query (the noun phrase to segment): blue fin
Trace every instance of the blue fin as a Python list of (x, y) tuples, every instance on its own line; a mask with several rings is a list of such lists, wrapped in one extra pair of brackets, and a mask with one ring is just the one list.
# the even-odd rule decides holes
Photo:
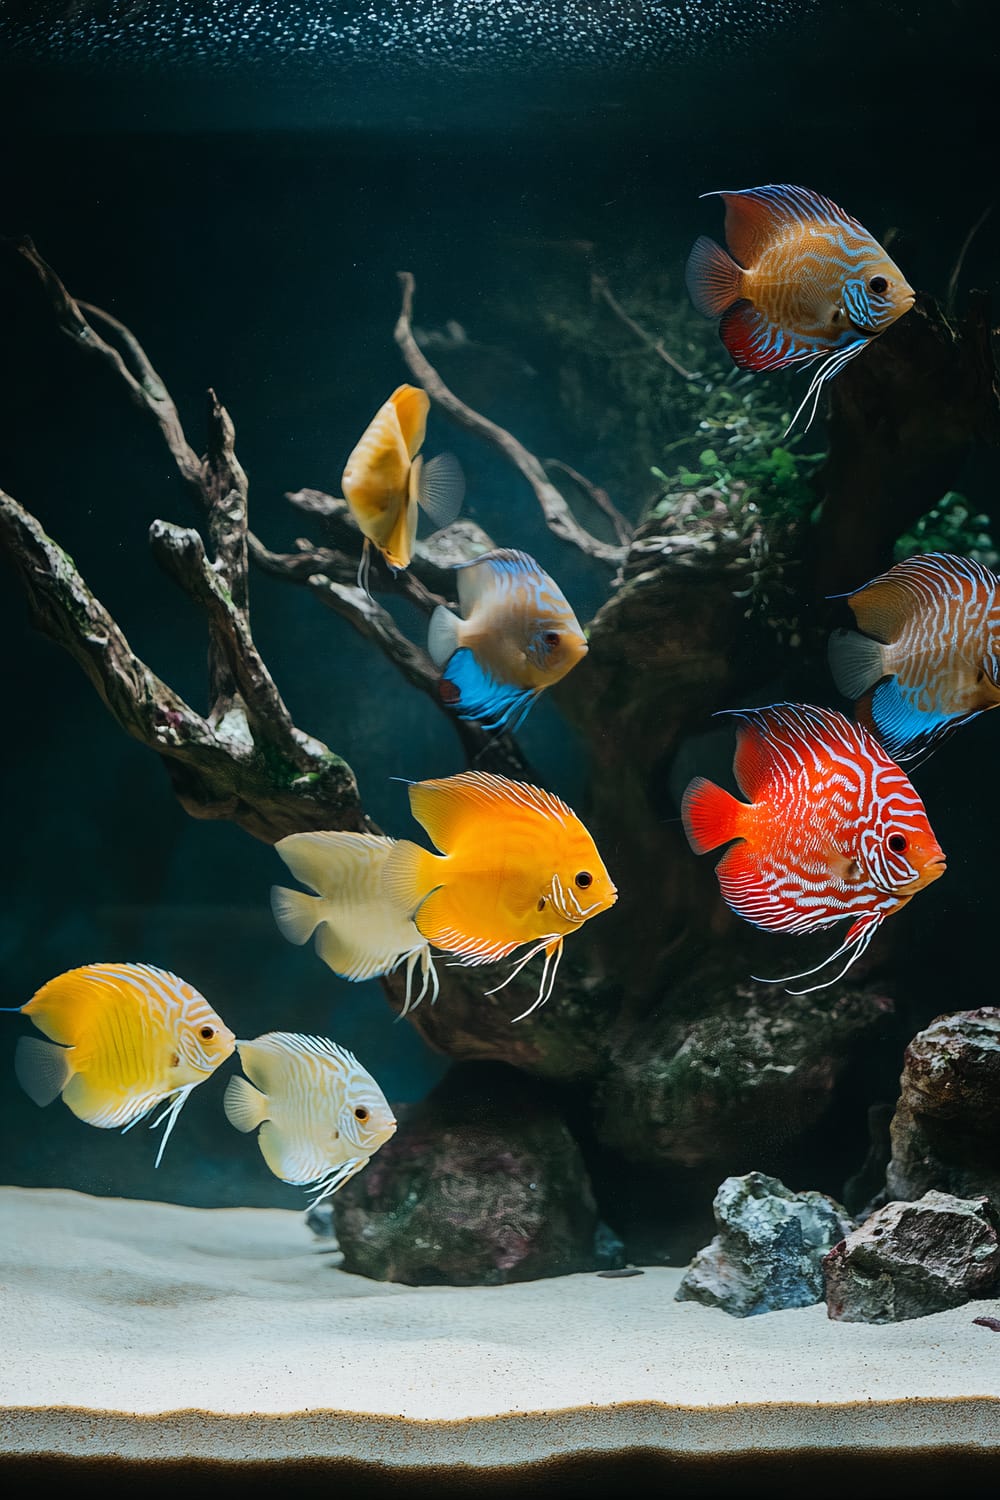
[[(487, 732), (512, 731), (518, 727), (537, 695), (536, 691), (500, 683), (481, 667), (471, 650), (463, 647), (453, 653), (442, 676), (442, 698), (462, 719), (478, 721)], [(444, 688), (450, 683), (450, 690)]]
[(888, 754), (895, 760), (909, 760), (928, 753), (962, 723), (976, 714), (956, 716), (939, 711), (918, 709), (893, 676), (879, 684), (871, 695), (870, 716), (876, 732)]

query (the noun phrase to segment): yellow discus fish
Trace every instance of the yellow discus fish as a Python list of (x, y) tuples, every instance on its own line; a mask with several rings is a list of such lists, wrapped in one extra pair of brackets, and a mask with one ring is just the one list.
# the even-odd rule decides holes
[[(382, 890), (383, 867), (394, 842), (391, 838), (347, 832), (321, 831), (287, 835), (273, 846), (294, 876), (317, 894), (313, 895), (274, 885), (271, 889), (272, 911), (280, 931), (291, 942), (302, 945), (316, 932), (316, 952), (334, 973), (351, 981), (363, 981), (394, 971), (401, 963), (406, 962), (406, 994), (401, 1016), (420, 1003), (430, 987), (432, 1004), (436, 1000), (439, 985), (427, 940), (421, 936), (405, 911), (393, 907)], [(411, 998), (415, 969), (419, 963), (422, 983), (415, 1000)]]
[(456, 518), (464, 497), (464, 474), (455, 456), (445, 452), (425, 464), (420, 454), (425, 437), (430, 402), (425, 390), (403, 383), (378, 410), (349, 457), (342, 478), (343, 494), (365, 539), (358, 584), (366, 587), (371, 547), (377, 549), (394, 572), (410, 566), (417, 526), (417, 507), (422, 506), (438, 528), (448, 525)]
[(411, 811), (442, 853), (438, 856), (411, 842), (399, 841), (388, 853), (383, 881), (387, 896), (410, 912), (417, 928), (434, 946), (457, 955), (465, 965), (496, 962), (524, 944), (530, 945), (503, 984), (509, 983), (532, 958), (544, 951), (545, 959), (537, 998), (525, 1016), (551, 996), (565, 936), (579, 929), (586, 920), (613, 905), (618, 895), (589, 832), (562, 799), (542, 789), (492, 774), (473, 771), (410, 785)]
[(397, 1123), (379, 1085), (352, 1054), (326, 1038), (283, 1032), (271, 1032), (250, 1041), (237, 1041), (241, 1063), (251, 1082), (237, 1075), (229, 1080), (224, 1096), (224, 1108), (231, 1125), (245, 1133), (259, 1128), (258, 1143), (269, 1169), (282, 1181), (316, 1190), (310, 1208), (329, 1196), (366, 1165), (369, 1159), (394, 1133)]
[(19, 1083), (38, 1106), (46, 1106), (61, 1094), (66, 1105), (83, 1121), (99, 1127), (128, 1129), (162, 1103), (168, 1105), (152, 1126), (167, 1122), (156, 1158), (157, 1166), (179, 1113), (190, 1092), (234, 1052), (235, 1036), (197, 990), (173, 973), (148, 965), (105, 963), (76, 968), (49, 981), (20, 1009), (51, 1041), (22, 1036), (15, 1051), (15, 1070)]

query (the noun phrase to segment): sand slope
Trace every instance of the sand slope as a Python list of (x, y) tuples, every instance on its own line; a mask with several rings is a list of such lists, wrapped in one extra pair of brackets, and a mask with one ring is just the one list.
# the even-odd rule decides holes
[(52, 1190), (0, 1189), (0, 1454), (147, 1457), (187, 1456), (280, 1459), (377, 1455), (379, 1463), (402, 1466), (456, 1461), (486, 1466), (576, 1452), (649, 1448), (691, 1455), (774, 1449), (1000, 1445), (1000, 1335), (973, 1324), (975, 1315), (1000, 1315), (1000, 1302), (982, 1302), (924, 1319), (880, 1327), (829, 1323), (822, 1306), (740, 1320), (672, 1297), (681, 1272), (658, 1268), (624, 1280), (581, 1275), (492, 1289), (408, 1288), (345, 1275), (295, 1212), (253, 1209), (206, 1210)]

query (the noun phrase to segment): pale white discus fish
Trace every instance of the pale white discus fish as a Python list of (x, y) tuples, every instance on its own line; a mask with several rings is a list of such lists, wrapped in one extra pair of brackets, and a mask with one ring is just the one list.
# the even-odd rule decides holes
[[(406, 910), (383, 890), (382, 878), (385, 861), (395, 841), (391, 838), (347, 832), (322, 831), (289, 835), (275, 843), (275, 849), (296, 878), (317, 894), (311, 895), (275, 885), (271, 890), (271, 908), (280, 931), (290, 941), (301, 946), (316, 932), (315, 952), (338, 976), (357, 982), (388, 974), (406, 961), (406, 992), (402, 1015), (420, 1003), (430, 988), (432, 1004), (440, 991), (428, 941), (420, 934)], [(415, 970), (419, 966), (422, 984), (416, 998), (412, 998)]]
[(245, 1133), (259, 1127), (258, 1144), (270, 1170), (284, 1182), (314, 1190), (310, 1208), (328, 1197), (365, 1166), (372, 1155), (394, 1134), (397, 1123), (379, 1085), (350, 1052), (326, 1038), (287, 1032), (270, 1032), (250, 1041), (237, 1040), (236, 1046), (247, 1077), (233, 1076), (227, 1086), (222, 1103), (231, 1125)]

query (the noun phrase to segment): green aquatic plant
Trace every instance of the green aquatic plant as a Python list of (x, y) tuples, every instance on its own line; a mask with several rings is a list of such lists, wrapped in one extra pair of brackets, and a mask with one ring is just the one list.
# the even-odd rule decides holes
[(916, 554), (943, 552), (968, 556), (988, 567), (995, 568), (1000, 560), (1000, 553), (990, 531), (990, 517), (984, 514), (974, 514), (967, 498), (957, 491), (948, 491), (936, 505), (916, 522), (913, 527), (898, 538), (894, 548), (894, 560), (898, 562)]
[(785, 579), (789, 567), (801, 552), (801, 530), (818, 516), (819, 504), (811, 479), (824, 454), (799, 452), (800, 435), (785, 439), (789, 413), (749, 377), (730, 371), (706, 390), (704, 410), (694, 430), (667, 446), (676, 466), (652, 465), (649, 472), (660, 484), (644, 518), (647, 522), (681, 522), (685, 525), (722, 513), (734, 536), (745, 543), (746, 586), (733, 591), (748, 600), (747, 614), (762, 614), (784, 639), (797, 640), (796, 612), (789, 606), (794, 587)]

